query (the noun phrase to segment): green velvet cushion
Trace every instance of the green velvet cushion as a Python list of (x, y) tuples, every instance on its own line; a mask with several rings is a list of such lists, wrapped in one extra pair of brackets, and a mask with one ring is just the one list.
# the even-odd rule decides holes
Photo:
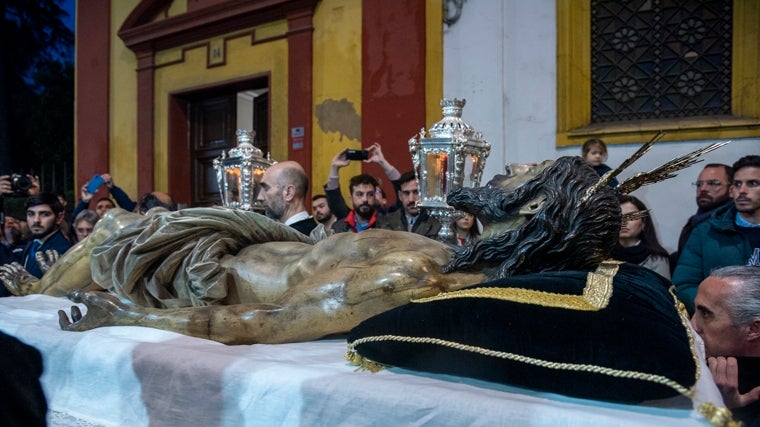
[(689, 395), (697, 380), (697, 363), (686, 318), (681, 316), (669, 282), (646, 269), (629, 264), (605, 263), (595, 272), (556, 272), (519, 276), (479, 285), (403, 306), (368, 319), (350, 331), (348, 357), (365, 366), (373, 362), (416, 370), (457, 375), (586, 398), (630, 402), (666, 398), (680, 394)]

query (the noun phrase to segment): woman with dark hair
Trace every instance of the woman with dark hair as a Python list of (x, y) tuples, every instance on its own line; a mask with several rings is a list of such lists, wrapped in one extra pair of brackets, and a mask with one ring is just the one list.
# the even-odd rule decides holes
[(480, 237), (480, 225), (474, 215), (469, 213), (465, 213), (462, 217), (454, 221), (453, 228), (456, 235), (456, 241), (458, 246), (464, 246), (476, 240)]
[[(623, 220), (618, 240), (611, 253), (612, 257), (618, 260), (640, 265), (670, 279), (669, 255), (659, 242), (651, 216), (647, 213), (640, 218), (629, 220)], [(620, 198), (621, 214), (624, 215), (647, 211), (646, 205), (634, 196), (626, 195)]]

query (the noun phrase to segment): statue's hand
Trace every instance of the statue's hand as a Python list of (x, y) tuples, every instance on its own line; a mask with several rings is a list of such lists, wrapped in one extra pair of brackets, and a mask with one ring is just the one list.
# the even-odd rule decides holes
[(85, 304), (88, 312), (83, 316), (78, 306), (71, 306), (71, 320), (64, 310), (58, 310), (59, 324), (62, 330), (71, 331), (84, 331), (105, 326), (123, 325), (134, 324), (133, 320), (140, 316), (139, 307), (127, 304), (114, 295), (106, 292), (92, 291), (88, 292), (82, 291), (73, 291), (67, 295), (71, 301)]
[(0, 279), (10, 293), (16, 296), (22, 296), (32, 294), (40, 293), (40, 289), (41, 281), (24, 269), (22, 265), (14, 261), (13, 263), (0, 266)]
[(43, 274), (48, 272), (56, 261), (60, 258), (60, 254), (55, 250), (46, 250), (44, 251), (38, 251), (35, 255), (35, 259), (39, 267)]

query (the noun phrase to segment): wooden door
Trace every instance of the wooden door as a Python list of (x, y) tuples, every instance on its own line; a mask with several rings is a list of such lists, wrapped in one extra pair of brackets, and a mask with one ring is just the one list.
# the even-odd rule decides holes
[(236, 96), (233, 94), (189, 102), (190, 130), (189, 134), (190, 142), (190, 156), (191, 166), (190, 170), (191, 188), (191, 206), (204, 206), (221, 205), (220, 194), (215, 172), (213, 168), (213, 160), (229, 149), (235, 146), (236, 102)]

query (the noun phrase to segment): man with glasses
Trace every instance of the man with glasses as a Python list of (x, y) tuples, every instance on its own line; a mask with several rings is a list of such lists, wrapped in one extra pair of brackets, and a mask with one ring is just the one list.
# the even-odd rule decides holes
[(679, 256), (691, 233), (696, 226), (708, 219), (714, 210), (724, 205), (733, 203), (729, 195), (730, 180), (733, 174), (733, 169), (728, 165), (716, 163), (712, 163), (706, 165), (699, 175), (696, 182), (692, 183), (696, 190), (696, 201), (698, 208), (697, 213), (690, 217), (682, 229), (678, 242), (677, 251), (670, 255), (671, 277), (678, 262)]
[(699, 284), (716, 268), (733, 265), (753, 265), (760, 266), (760, 155), (749, 155), (741, 158), (733, 166), (733, 173), (729, 193), (734, 203), (730, 203), (715, 209), (708, 219), (696, 226), (684, 246), (674, 273), (672, 281), (675, 286), (678, 298), (685, 304), (690, 314), (694, 312), (694, 300)]

